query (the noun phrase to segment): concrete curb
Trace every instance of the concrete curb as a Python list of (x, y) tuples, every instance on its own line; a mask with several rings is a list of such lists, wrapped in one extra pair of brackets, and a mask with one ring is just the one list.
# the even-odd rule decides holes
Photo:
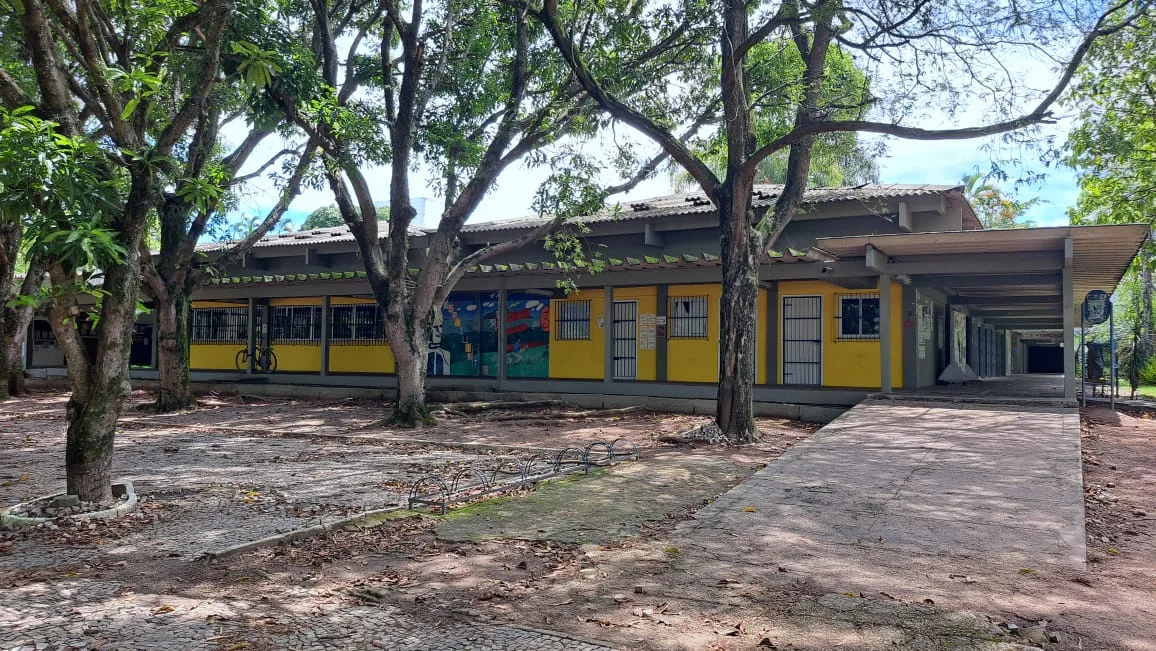
[(389, 513), (405, 510), (405, 507), (398, 505), (363, 512), (336, 520), (295, 530), (213, 551), (206, 550), (201, 557), (209, 561), (213, 561), (266, 547), (274, 546), (293, 541), (313, 537), (346, 525), (359, 522), (374, 516)]
[[(122, 480), (112, 486), (122, 486), (127, 497), (124, 502), (112, 508), (99, 511), (62, 516), (67, 520), (113, 519), (123, 514), (134, 510), (138, 504), (138, 498), (130, 480)], [(53, 521), (57, 518), (39, 517), (30, 517), (11, 514), (12, 511), (28, 503), (55, 497), (64, 494), (58, 493), (38, 497), (31, 500), (8, 507), (0, 511), (0, 524), (8, 524), (18, 526), (30, 526)]]

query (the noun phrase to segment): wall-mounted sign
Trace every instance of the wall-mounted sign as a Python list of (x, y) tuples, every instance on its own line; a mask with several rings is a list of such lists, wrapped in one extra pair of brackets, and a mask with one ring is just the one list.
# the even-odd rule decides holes
[(1089, 325), (1097, 325), (1106, 322), (1110, 317), (1112, 313), (1112, 305), (1109, 294), (1102, 290), (1091, 290), (1086, 296), (1083, 305), (1083, 315), (1085, 322)]

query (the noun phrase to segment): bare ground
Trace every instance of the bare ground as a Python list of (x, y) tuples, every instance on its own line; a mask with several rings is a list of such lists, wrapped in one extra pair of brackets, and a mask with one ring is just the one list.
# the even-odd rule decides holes
[[(635, 535), (595, 545), (552, 540), (549, 527), (529, 539), (441, 540), (435, 518), (405, 518), (374, 528), (353, 528), (285, 547), (262, 550), (211, 564), (164, 557), (69, 556), (69, 549), (86, 550), (153, 527), (149, 509), (140, 520), (71, 533), (72, 540), (47, 543), (60, 562), (33, 569), (0, 570), (0, 586), (51, 590), (84, 582), (121, 585), (118, 598), (215, 617), (221, 603), (250, 603), (242, 613), (230, 612), (212, 631), (218, 648), (280, 648), (284, 628), (306, 627), (319, 618), (371, 609), (402, 612), (435, 627), (464, 622), (493, 622), (564, 631), (630, 648), (928, 648), (1009, 648), (1018, 643), (1061, 649), (1156, 649), (1156, 545), (1151, 524), (1156, 520), (1156, 420), (1095, 407), (1085, 413), (1083, 434), (1089, 561), (1086, 571), (1016, 571), (975, 562), (950, 569), (914, 558), (909, 572), (881, 579), (886, 585), (871, 592), (845, 592), (842, 586), (815, 583), (786, 569), (772, 581), (725, 573), (708, 582), (680, 567), (668, 540), (674, 525), (702, 505), (697, 493), (662, 509)], [(808, 435), (815, 427), (782, 421), (760, 421), (766, 442), (741, 448), (674, 448), (656, 443), (658, 437), (700, 423), (703, 418), (642, 412), (609, 415), (559, 416), (583, 410), (552, 408), (527, 413), (513, 410), (449, 417), (437, 426), (416, 432), (375, 427), (386, 412), (378, 405), (360, 401), (324, 402), (208, 397), (200, 410), (164, 416), (126, 411), (125, 432), (151, 436), (145, 444), (162, 445), (166, 439), (198, 433), (228, 438), (259, 436), (307, 436), (318, 452), (357, 439), (368, 446), (401, 439), (557, 448), (585, 441), (631, 436), (657, 467), (674, 467), (688, 458), (720, 462), (719, 492)], [(50, 393), (5, 404), (0, 412), (0, 457), (31, 445), (48, 457), (59, 453), (64, 396)], [(58, 488), (62, 469), (28, 471), (0, 462), (0, 500), (7, 502)], [(601, 486), (597, 477), (560, 488), (578, 493)], [(0, 561), (12, 558), (13, 534), (0, 541)], [(143, 404), (149, 396), (134, 393), (134, 402)], [(1029, 630), (1014, 635), (1007, 625)], [(492, 512), (476, 506), (478, 517)]]

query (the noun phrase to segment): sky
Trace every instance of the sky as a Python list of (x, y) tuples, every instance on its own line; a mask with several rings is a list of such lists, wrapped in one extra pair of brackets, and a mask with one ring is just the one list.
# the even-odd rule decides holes
[[(1030, 209), (1026, 218), (1041, 226), (1067, 224), (1066, 209), (1075, 202), (1079, 192), (1073, 171), (1066, 168), (1046, 168), (1031, 155), (999, 150), (995, 139), (952, 141), (915, 141), (889, 138), (885, 141), (886, 151), (878, 161), (880, 183), (917, 183), (950, 184), (960, 183), (964, 175), (977, 170), (986, 173), (992, 168), (993, 158), (1010, 173), (1011, 179), (997, 185), (1021, 199), (1038, 197), (1042, 200)], [(546, 171), (518, 166), (505, 172), (471, 218), (471, 223), (529, 216), (534, 194), (546, 176)], [(292, 204), (287, 216), (297, 227), (313, 209), (334, 203), (330, 192), (322, 190), (305, 190)], [(254, 183), (248, 195), (241, 200), (241, 211), (248, 214), (266, 211), (276, 199), (274, 186), (266, 181)], [(630, 193), (613, 197), (611, 201), (632, 201), (672, 192), (669, 175), (661, 170), (657, 176), (641, 184)], [(427, 208), (435, 220), (442, 201), (428, 186), (428, 176), (419, 170), (411, 179), (413, 195), (428, 197)], [(383, 167), (365, 170), (372, 186), (388, 187), (388, 170)], [(1045, 174), (1042, 182), (1016, 188), (1014, 180), (1032, 174)], [(1010, 158), (1020, 158), (1022, 165), (1016, 166), (1007, 164)], [(1062, 122), (1053, 128), (1061, 133), (1067, 125)], [(388, 194), (383, 192), (378, 201), (388, 201)]]

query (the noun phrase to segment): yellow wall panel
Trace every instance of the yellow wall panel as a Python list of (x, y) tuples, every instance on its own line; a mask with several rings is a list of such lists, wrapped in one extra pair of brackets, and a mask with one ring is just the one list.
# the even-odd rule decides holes
[[(656, 341), (655, 347), (644, 347), (644, 333), (653, 332), (653, 317), (657, 312), (657, 288), (651, 287), (622, 287), (614, 289), (614, 301), (637, 301), (637, 328), (636, 337), (637, 345), (636, 380), (651, 381), (656, 380), (657, 362), (657, 345), (662, 345)], [(643, 326), (643, 315), (648, 315), (649, 326)], [(643, 331), (648, 327), (650, 331)]]
[[(877, 289), (850, 290), (822, 281), (784, 281), (779, 284), (780, 307), (777, 311), (781, 320), (781, 301), (784, 296), (822, 296), (823, 370), (823, 385), (839, 387), (880, 388), (880, 342), (838, 339), (838, 295), (877, 294)], [(903, 371), (902, 336), (902, 284), (893, 281), (891, 292), (891, 371), (893, 388), (902, 388)], [(782, 348), (781, 335), (783, 329), (780, 323), (780, 338), (775, 342), (779, 367), (775, 371), (778, 382), (782, 383)]]
[(247, 307), (248, 305), (247, 301), (245, 302), (227, 301), (214, 301), (200, 300), (191, 302), (191, 307), (196, 308), (228, 308)]
[(604, 291), (595, 290), (575, 291), (564, 300), (590, 300), (590, 338), (585, 340), (559, 340), (554, 317), (560, 299), (551, 300), (551, 332), (549, 359), (549, 377), (554, 378), (581, 379), (604, 379), (605, 339), (607, 328), (604, 317), (605, 313), (605, 298)]
[(295, 298), (271, 298), (268, 302), (270, 306), (293, 306), (322, 305), (323, 301), (322, 297), (299, 297)]
[[(718, 350), (721, 285), (673, 285), (668, 288), (669, 298), (704, 296), (708, 296), (708, 310), (707, 315), (708, 335), (707, 339), (671, 338), (667, 340), (667, 377), (669, 381), (694, 382), (707, 382), (714, 383), (718, 381), (719, 354)], [(668, 314), (667, 330), (669, 334), (671, 325)]]
[(245, 344), (190, 344), (190, 369), (197, 370), (237, 370), (236, 363), (237, 353), (245, 349)]
[(395, 373), (395, 362), (390, 348), (387, 344), (371, 345), (345, 345), (331, 344), (329, 352), (329, 373)]
[(277, 359), (277, 372), (320, 372), (321, 358), (321, 348), (319, 344), (275, 344), (271, 347)]
[[(330, 300), (331, 305), (352, 305), (373, 304), (377, 303), (376, 299), (370, 298), (355, 297), (333, 296)], [(321, 304), (319, 302), (315, 304)]]

